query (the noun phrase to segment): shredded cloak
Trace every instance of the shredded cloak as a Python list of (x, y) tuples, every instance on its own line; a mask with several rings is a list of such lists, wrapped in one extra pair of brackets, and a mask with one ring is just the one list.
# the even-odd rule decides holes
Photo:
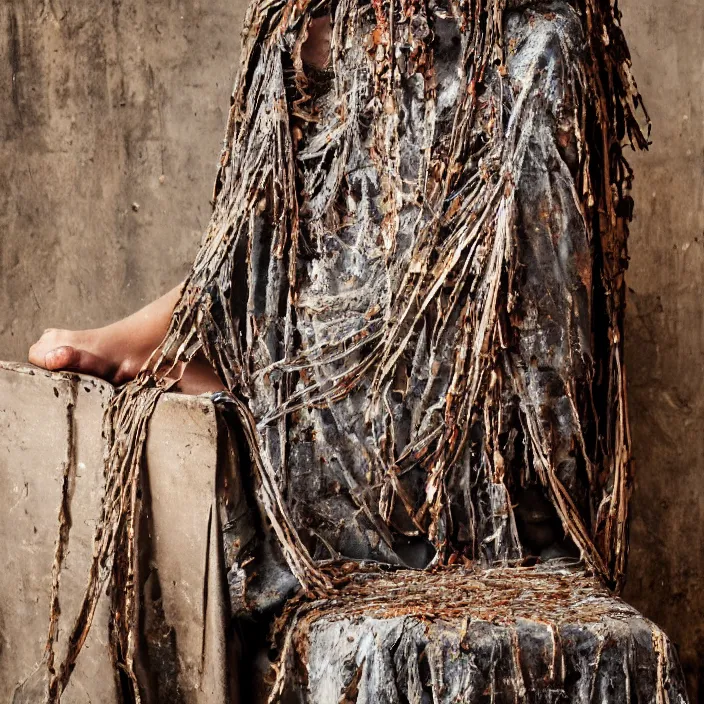
[[(64, 663), (54, 663), (52, 629), (47, 647), (51, 702), (59, 700), (85, 638), (100, 594), (109, 581), (114, 605), (111, 638), (115, 661), (137, 701), (140, 693), (133, 668), (136, 610), (134, 529), (138, 517), (140, 466), (149, 416), (180, 368), (201, 351), (226, 385), (249, 448), (259, 504), (280, 556), (306, 593), (319, 597), (334, 590), (336, 558), (368, 560), (420, 568), (462, 561), (504, 566), (529, 556), (579, 554), (587, 567), (614, 588), (624, 579), (631, 466), (622, 339), (630, 172), (621, 152), (624, 142), (643, 149), (647, 142), (634, 116), (640, 105), (616, 8), (607, 0), (531, 3), (502, 0), (254, 0), (246, 18), (241, 68), (235, 88), (215, 191), (213, 215), (165, 339), (138, 378), (118, 391), (105, 418), (110, 437), (105, 496), (88, 587)], [(320, 72), (304, 65), (300, 55), (312, 17), (329, 15), (332, 28), (331, 65)], [(561, 532), (547, 542), (530, 535), (530, 526), (550, 522), (553, 513)], [(53, 601), (58, 604), (59, 577), (55, 577)]]

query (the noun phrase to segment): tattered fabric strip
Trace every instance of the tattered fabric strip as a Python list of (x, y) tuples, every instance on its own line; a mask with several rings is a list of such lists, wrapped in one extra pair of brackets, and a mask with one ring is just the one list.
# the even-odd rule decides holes
[[(180, 367), (202, 351), (229, 390), (251, 452), (260, 506), (275, 534), (289, 568), (309, 596), (325, 596), (335, 587), (335, 573), (314, 560), (290, 511), (286, 482), (290, 450), (287, 437), (295, 412), (326, 408), (334, 415), (354, 394), (367, 393), (366, 417), (372, 444), (350, 437), (372, 466), (368, 487), (349, 476), (349, 494), (385, 541), (390, 541), (393, 507), (402, 505), (417, 534), (426, 534), (436, 550), (433, 565), (455, 559), (448, 481), (469, 446), (472, 425), (481, 418), (485, 434), (480, 452), (492, 510), (504, 505), (507, 516), (492, 514), (499, 546), (502, 521), (508, 521), (513, 548), (503, 547), (503, 560), (519, 551), (498, 439), (503, 421), (498, 400), (511, 390), (520, 400), (526, 444), (525, 472), (535, 471), (588, 566), (614, 587), (621, 583), (625, 566), (627, 503), (632, 478), (621, 341), (630, 174), (620, 150), (624, 137), (642, 149), (647, 143), (634, 114), (640, 105), (616, 9), (606, 0), (575, 1), (586, 42), (579, 65), (566, 67), (578, 110), (570, 119), (579, 150), (576, 198), (592, 240), (604, 309), (597, 399), (607, 414), (594, 420), (600, 431), (594, 448), (579, 440), (599, 507), (595, 516), (585, 518), (557, 476), (546, 431), (506, 357), (505, 323), (514, 303), (516, 213), (515, 188), (528, 146), (524, 107), (536, 97), (530, 84), (516, 96), (511, 113), (483, 114), (482, 97), (490, 88), (503, 95), (509, 46), (505, 45), (506, 0), (464, 0), (447, 4), (443, 17), (456, 24), (462, 39), (459, 82), (450, 139), (439, 153), (431, 147), (438, 128), (438, 79), (434, 71), (432, 16), (438, 10), (416, 0), (254, 1), (247, 12), (241, 67), (232, 102), (211, 220), (165, 338), (137, 379), (116, 393), (106, 417), (112, 443), (106, 463), (106, 494), (95, 540), (95, 556), (80, 616), (72, 631), (67, 658), (55, 668), (48, 701), (58, 703), (87, 634), (101, 591), (109, 580), (115, 597), (111, 629), (115, 661), (139, 702), (139, 688), (133, 668), (135, 641), (134, 526), (138, 515), (139, 470), (149, 417)], [(382, 177), (379, 186), (384, 209), (380, 230), (388, 281), (399, 281), (353, 325), (308, 349), (300, 348), (301, 265), (315, 256), (327, 228), (339, 222), (336, 207), (349, 164), (360, 154), (360, 116), (373, 112), (371, 160)], [(332, 20), (331, 78), (337, 117), (321, 133), (299, 146), (298, 124), (315, 125), (314, 86), (305, 75), (300, 53), (311, 17), (328, 12)], [(422, 204), (411, 228), (402, 219), (406, 184), (399, 149), (400, 75), (420, 75), (425, 104), (422, 123), (429, 142), (421, 149), (416, 194)], [(418, 361), (422, 344), (428, 348), (428, 378), (421, 398), (422, 416), (406, 448), (396, 451), (391, 400), (405, 354), (412, 351)], [(433, 368), (446, 352), (449, 338), (454, 340), (446, 396), (432, 405)], [(427, 476), (423, 505), (415, 505), (401, 483), (405, 473), (420, 466)], [(402, 253), (399, 237), (413, 236), (409, 257)], [(252, 257), (262, 255), (267, 272), (256, 270)], [(369, 88), (373, 98), (363, 105), (360, 95)], [(411, 52), (397, 50), (401, 35)], [(266, 274), (264, 294), (255, 285)], [(477, 140), (480, 121), (486, 135)]]

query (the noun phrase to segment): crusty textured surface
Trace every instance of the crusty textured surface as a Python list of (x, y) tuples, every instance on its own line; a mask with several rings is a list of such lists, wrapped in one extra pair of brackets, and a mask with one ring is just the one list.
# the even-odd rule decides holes
[(451, 568), (434, 573), (402, 572), (387, 575), (355, 576), (334, 600), (302, 606), (292, 628), (293, 634), (286, 642), (285, 669), (280, 676), (281, 701), (298, 701), (310, 704), (348, 703), (421, 704), (489, 704), (592, 704), (686, 704), (686, 693), (676, 653), (663, 632), (625, 603), (608, 593), (595, 579), (559, 570), (514, 569), (470, 570)]
[(514, 12), (492, 1), (484, 9), (438, 4), (399, 8), (348, 2), (334, 7), (331, 67), (312, 76), (299, 57), (310, 15), (327, 11), (324, 3), (301, 14), (277, 2), (251, 5), (246, 27), (242, 73), (235, 90), (212, 219), (167, 336), (153, 365), (157, 373), (202, 347), (242, 406), (252, 452), (269, 488), (260, 495), (292, 571), (305, 586), (318, 582), (308, 561), (340, 556), (413, 564), (441, 563), (455, 553), (487, 563), (517, 559), (530, 552), (570, 550), (559, 538), (525, 541), (512, 509), (518, 504), (529, 524), (536, 513), (527, 497), (542, 493), (554, 510), (539, 507), (545, 522), (557, 517), (582, 556), (611, 584), (619, 584), (625, 570), (627, 509), (631, 478), (621, 334), (630, 176), (619, 146), (623, 137), (642, 147), (645, 142), (635, 118), (640, 99), (630, 79), (627, 49), (609, 4), (587, 3), (581, 15), (568, 3), (526, 4)]
[[(508, 10), (500, 0), (428, 5), (356, 2), (298, 4), (275, 0), (257, 0), (248, 8), (242, 66), (233, 96), (211, 220), (163, 341), (137, 379), (115, 394), (106, 415), (110, 436), (104, 509), (96, 527), (96, 550), (82, 611), (91, 614), (103, 579), (113, 582), (113, 654), (135, 699), (140, 685), (135, 667), (140, 473), (148, 422), (174, 368), (202, 350), (224, 381), (251, 455), (257, 500), (289, 569), (309, 596), (334, 593), (334, 578), (319, 561), (331, 555), (424, 565), (469, 558), (498, 564), (522, 557), (525, 547), (512, 512), (516, 491), (538, 490), (587, 564), (612, 586), (624, 576), (630, 464), (622, 336), (630, 173), (620, 151), (624, 137), (640, 148), (646, 143), (635, 117), (639, 103), (617, 14), (607, 0), (584, 0), (580, 13), (562, 1)], [(332, 23), (330, 78), (310, 82), (300, 55), (311, 17), (329, 11)], [(79, 620), (71, 639), (75, 646), (51, 682), (55, 692), (65, 687), (88, 624)], [(403, 560), (397, 551), (406, 537), (435, 551), (418, 559), (417, 543)], [(292, 479), (318, 474), (318, 486), (300, 493)], [(293, 456), (309, 442), (313, 461)], [(304, 511), (295, 510), (302, 494), (313, 498)], [(347, 543), (334, 533), (341, 528), (354, 533)], [(306, 424), (306, 415), (320, 412), (320, 421)], [(390, 554), (375, 553), (383, 540)]]

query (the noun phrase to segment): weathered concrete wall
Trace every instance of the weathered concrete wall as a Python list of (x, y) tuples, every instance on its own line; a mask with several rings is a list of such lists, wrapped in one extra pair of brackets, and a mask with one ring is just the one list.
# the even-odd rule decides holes
[(0, 359), (25, 358), (27, 346), (46, 326), (90, 328), (123, 316), (176, 284), (185, 275), (210, 212), (209, 201), (227, 113), (245, 3), (236, 0), (2, 0), (0, 12)]
[[(46, 326), (92, 327), (123, 315), (177, 282), (186, 271), (209, 211), (208, 203), (234, 71), (245, 0), (6, 0), (0, 4), (0, 358), (23, 358), (29, 345)], [(649, 155), (635, 156), (637, 208), (631, 243), (630, 298), (627, 345), (634, 444), (638, 462), (628, 598), (663, 627), (679, 645), (693, 693), (704, 668), (704, 446), (700, 429), (704, 422), (704, 299), (699, 292), (704, 280), (704, 47), (704, 4), (699, 0), (620, 0), (638, 79), (654, 119), (653, 147)]]
[(630, 295), (627, 322), (627, 363), (629, 367), (630, 408), (637, 476), (627, 598), (658, 623), (679, 646), (694, 702), (704, 701), (704, 441), (704, 295), (704, 56), (704, 3), (699, 0), (622, 0), (621, 4), (633, 54), (635, 72), (653, 117), (653, 144), (650, 153), (634, 157), (636, 213), (631, 242)]

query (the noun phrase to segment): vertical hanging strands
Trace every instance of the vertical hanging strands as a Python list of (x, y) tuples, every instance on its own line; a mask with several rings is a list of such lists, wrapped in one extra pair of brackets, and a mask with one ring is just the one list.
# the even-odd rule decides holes
[[(289, 568), (309, 598), (326, 596), (343, 577), (308, 548), (329, 524), (353, 527), (360, 521), (379, 537), (379, 561), (393, 558), (394, 535), (427, 536), (435, 550), (434, 565), (462, 557), (506, 564), (522, 554), (509, 492), (536, 475), (588, 566), (612, 587), (623, 581), (631, 465), (622, 356), (623, 295), (630, 173), (619, 146), (626, 137), (639, 149), (648, 145), (634, 115), (640, 104), (616, 10), (608, 0), (578, 0), (539, 22), (578, 26), (586, 42), (565, 40), (555, 48), (563, 89), (572, 101), (576, 175), (563, 168), (573, 203), (595, 251), (591, 295), (601, 314), (590, 323), (600, 345), (586, 361), (589, 412), (568, 379), (565, 390), (576, 453), (582, 453), (595, 506), (585, 512), (560, 478), (552, 440), (532, 391), (530, 373), (515, 362), (514, 318), (519, 302), (520, 189), (527, 180), (531, 145), (540, 133), (546, 73), (535, 57), (520, 67), (521, 81), (509, 73), (521, 48), (507, 39), (508, 0), (465, 0), (429, 5), (421, 0), (254, 1), (246, 14), (242, 53), (215, 190), (213, 214), (165, 338), (138, 378), (115, 393), (105, 417), (110, 436), (102, 514), (95, 534), (95, 553), (82, 606), (48, 701), (59, 702), (89, 629), (100, 594), (109, 580), (112, 596), (111, 641), (115, 662), (136, 703), (141, 700), (133, 662), (138, 624), (135, 529), (138, 518), (140, 470), (149, 418), (177, 371), (202, 351), (224, 382), (249, 446), (259, 502)], [(301, 54), (312, 17), (329, 11), (332, 20), (329, 88), (315, 86), (305, 74)], [(296, 480), (314, 469), (321, 472), (319, 485), (336, 487), (335, 502), (351, 512), (314, 526), (301, 523), (302, 499)], [(299, 466), (302, 434), (323, 458), (319, 465)], [(523, 440), (511, 460), (504, 439), (508, 422)], [(456, 507), (461, 497), (469, 517), (460, 546)], [(508, 397), (519, 400), (513, 417), (505, 404)], [(406, 483), (422, 471), (422, 482)]]
[(58, 633), (60, 614), (59, 590), (61, 571), (68, 548), (71, 524), (71, 493), (76, 474), (75, 408), (77, 393), (77, 380), (72, 377), (60, 386), (66, 398), (66, 455), (62, 468), (61, 500), (59, 512), (59, 529), (56, 544), (54, 561), (52, 567), (52, 580), (50, 604), (50, 624), (45, 653), (46, 666), (49, 674), (49, 695), (50, 699), (55, 696), (56, 688), (55, 655), (54, 646)]
[(58, 702), (68, 683), (77, 658), (87, 638), (101, 593), (108, 581), (112, 581), (113, 609), (111, 613), (110, 638), (116, 660), (116, 665), (126, 677), (135, 703), (140, 701), (139, 690), (132, 667), (133, 640), (132, 627), (136, 622), (136, 599), (134, 579), (135, 559), (134, 533), (137, 520), (137, 496), (140, 490), (140, 471), (146, 439), (146, 428), (162, 390), (154, 386), (146, 376), (140, 376), (136, 382), (120, 389), (111, 400), (106, 413), (106, 427), (113, 433), (106, 461), (105, 487), (100, 519), (96, 528), (94, 550), (88, 583), (78, 616), (68, 636), (66, 654), (52, 683), (51, 702)]

